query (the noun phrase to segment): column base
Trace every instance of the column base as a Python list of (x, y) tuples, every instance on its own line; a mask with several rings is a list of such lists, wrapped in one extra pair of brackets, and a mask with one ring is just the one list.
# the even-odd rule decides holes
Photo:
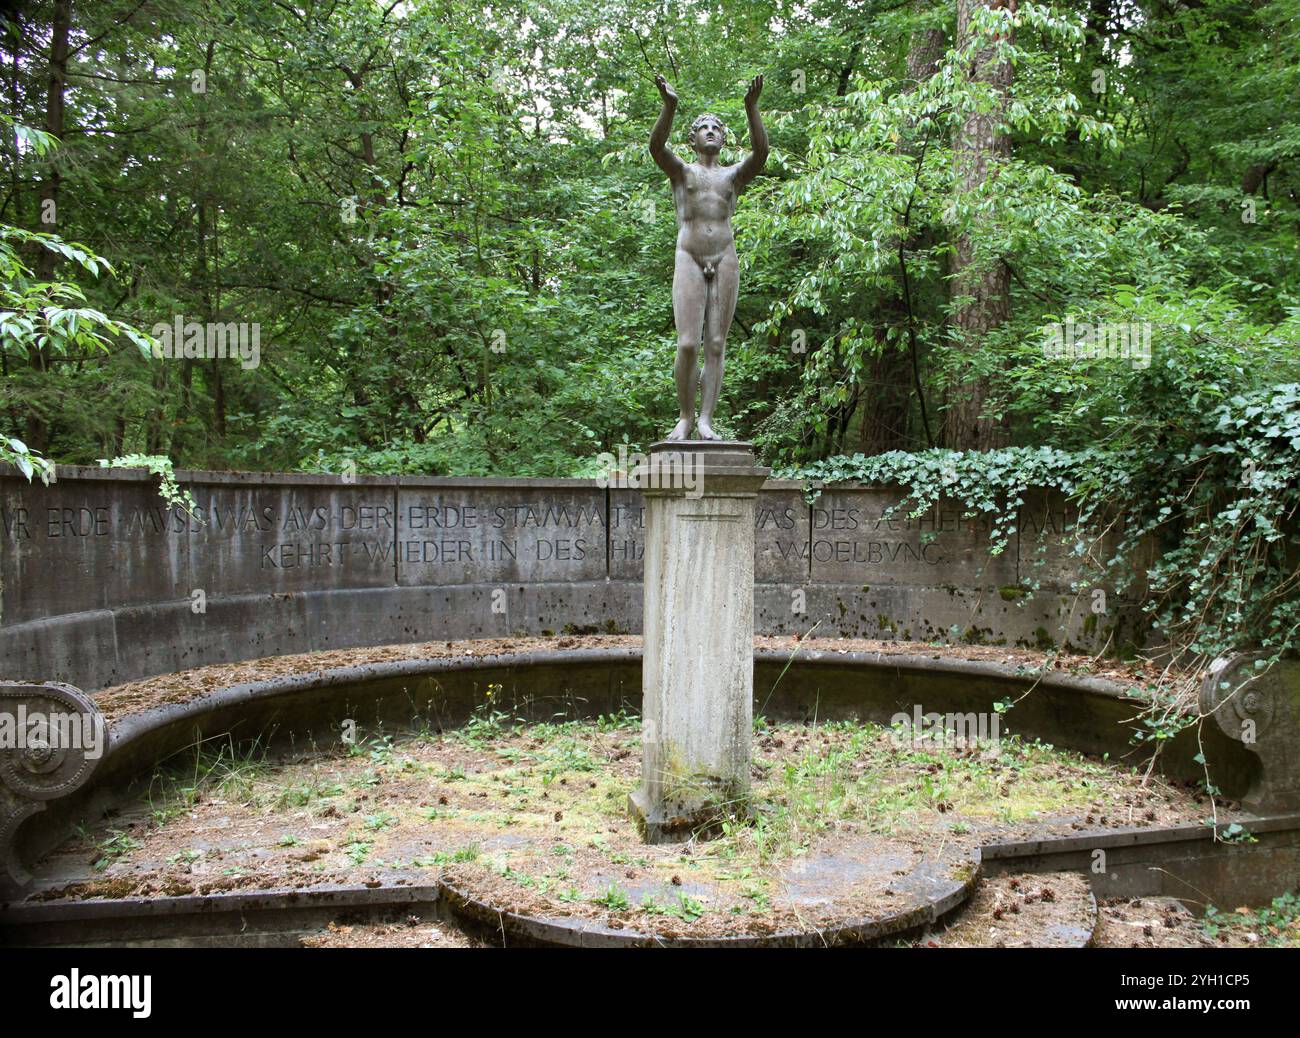
[(747, 824), (753, 819), (752, 807), (747, 795), (738, 797), (719, 792), (716, 797), (701, 797), (701, 802), (688, 806), (677, 804), (664, 804), (652, 805), (644, 789), (638, 788), (628, 796), (628, 810), (645, 842), (651, 844), (679, 843), (693, 839), (707, 839), (720, 835), (725, 822)]

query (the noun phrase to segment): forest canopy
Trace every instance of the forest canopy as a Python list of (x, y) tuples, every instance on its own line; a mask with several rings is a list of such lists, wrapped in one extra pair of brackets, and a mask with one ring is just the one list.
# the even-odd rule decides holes
[[(5, 288), (3, 432), (60, 462), (159, 453), (186, 467), (296, 469), (355, 464), (361, 471), (533, 475), (585, 475), (605, 448), (652, 443), (671, 425), (673, 203), (645, 145), (659, 105), (652, 76), (665, 72), (683, 100), (672, 141), (684, 156), (686, 129), (698, 111), (718, 111), (733, 129), (725, 162), (744, 154), (743, 85), (760, 71), (773, 154), (734, 216), (743, 276), (720, 416), (724, 434), (753, 440), (769, 463), (792, 464), (858, 451), (1044, 444), (1068, 450), (1112, 437), (1146, 440), (1189, 407), (1204, 412), (1234, 394), (1297, 379), (1297, 198), (1300, 128), (1300, 3), (1091, 1), (1062, 4), (852, 2), (460, 2), (55, 0), (11, 6), (5, 24)], [(260, 360), (153, 356), (137, 335), (177, 321), (255, 326)], [(1054, 326), (1145, 333), (1149, 364), (1122, 357), (1062, 358), (1043, 348)], [(42, 306), (88, 311), (43, 328)]]
[(0, 459), (48, 479), (50, 463), (137, 457), (156, 467), (528, 476), (595, 476), (602, 453), (659, 440), (674, 419), (673, 197), (646, 149), (663, 73), (682, 99), (671, 142), (684, 158), (690, 119), (711, 110), (732, 127), (723, 162), (746, 154), (745, 85), (760, 73), (772, 155), (734, 214), (742, 280), (717, 426), (724, 436), (752, 440), (765, 463), (806, 478), (900, 480), (921, 495), (956, 494), (972, 508), (1014, 508), (1024, 487), (1044, 484), (1123, 513), (1133, 537), (1157, 533), (1171, 545), (1152, 575), (1162, 622), (1204, 653), (1244, 641), (1289, 647), (1300, 625), (1294, 522), (1300, 502), (1300, 0), (1074, 0), (1067, 2), (864, 0), (517, 0), (484, 6), (450, 0), (35, 0), (6, 4), (3, 25), (4, 192), (0, 212)]

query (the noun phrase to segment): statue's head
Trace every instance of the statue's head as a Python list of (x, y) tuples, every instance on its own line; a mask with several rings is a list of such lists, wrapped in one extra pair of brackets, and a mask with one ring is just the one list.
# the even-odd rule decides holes
[(699, 154), (718, 154), (726, 142), (728, 131), (726, 126), (716, 114), (705, 113), (698, 116), (691, 125), (688, 141), (689, 145)]

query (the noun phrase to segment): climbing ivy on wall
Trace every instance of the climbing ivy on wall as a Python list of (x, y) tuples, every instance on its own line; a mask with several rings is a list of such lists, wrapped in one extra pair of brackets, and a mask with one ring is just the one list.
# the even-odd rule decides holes
[(812, 496), (824, 485), (848, 482), (901, 485), (909, 495), (900, 507), (916, 517), (942, 499), (958, 502), (968, 516), (989, 516), (992, 552), (1001, 552), (1016, 531), (1019, 511), (1034, 488), (1058, 489), (1078, 508), (1078, 521), (1066, 535), (1066, 542), (1096, 579), (1107, 579), (1121, 590), (1137, 588), (1146, 544), (1156, 544), (1155, 560), (1147, 565), (1143, 610), (1184, 670), (1194, 673), (1216, 656), (1243, 649), (1263, 650), (1271, 660), (1296, 650), (1300, 614), (1300, 384), (1285, 384), (1231, 396), (1210, 410), (1184, 443), (1173, 439), (1148, 446), (1097, 447), (1071, 451), (1042, 447), (1009, 448), (980, 453), (943, 450), (840, 456), (782, 470), (776, 475), (803, 479)]

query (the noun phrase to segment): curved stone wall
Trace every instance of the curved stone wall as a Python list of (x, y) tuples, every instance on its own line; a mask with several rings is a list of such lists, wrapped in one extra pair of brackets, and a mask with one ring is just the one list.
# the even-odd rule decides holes
[[(13, 470), (0, 470), (0, 679), (67, 682), (88, 690), (193, 666), (279, 654), (404, 642), (549, 633), (640, 632), (642, 505), (639, 490), (604, 488), (589, 480), (488, 479), (191, 472), (177, 474), (197, 500), (200, 523), (165, 505), (145, 471), (60, 466), (53, 485), (30, 484)], [(957, 505), (941, 505), (917, 520), (886, 513), (902, 496), (896, 487), (835, 487), (808, 505), (797, 482), (768, 481), (756, 510), (755, 621), (759, 634), (801, 633), (816, 627), (818, 635), (1093, 648), (1132, 640), (1137, 626), (1132, 607), (1110, 594), (1099, 613), (1089, 587), (1076, 591), (1071, 515), (1059, 497), (1043, 492), (1021, 509), (1019, 536), (999, 555), (989, 553), (986, 521), (965, 519)]]

